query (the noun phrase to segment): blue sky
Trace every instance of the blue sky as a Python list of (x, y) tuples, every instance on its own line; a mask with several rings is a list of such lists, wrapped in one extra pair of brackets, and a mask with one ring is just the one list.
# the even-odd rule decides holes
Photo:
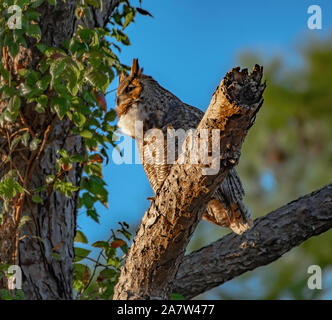
[[(312, 35), (326, 36), (332, 25), (332, 0), (317, 1), (295, 0), (290, 1), (238, 0), (231, 1), (217, 0), (208, 0), (204, 2), (196, 0), (143, 0), (143, 7), (154, 15), (154, 19), (138, 15), (135, 23), (127, 28), (132, 45), (125, 47), (120, 55), (123, 63), (130, 64), (133, 58), (139, 58), (140, 65), (144, 68), (144, 73), (152, 76), (163, 86), (175, 94), (185, 102), (205, 110), (210, 101), (211, 95), (225, 73), (238, 64), (237, 57), (243, 51), (253, 50), (260, 53), (265, 57), (277, 55), (286, 55), (289, 64), (295, 65), (301, 61), (295, 50), (297, 44), (307, 42)], [(81, 213), (78, 219), (78, 224), (88, 237), (90, 243), (108, 237), (110, 228), (116, 228), (119, 220), (134, 225), (138, 223), (149, 206), (148, 196), (153, 194), (141, 165), (135, 164), (116, 165), (111, 160), (104, 170), (109, 192), (109, 210), (98, 206), (101, 217), (99, 225)], [(314, 4), (321, 5), (323, 18), (323, 29), (311, 31), (307, 28), (308, 6)], [(107, 97), (108, 105), (114, 108), (115, 98), (114, 94)], [(118, 83), (116, 79), (109, 88), (114, 90)]]

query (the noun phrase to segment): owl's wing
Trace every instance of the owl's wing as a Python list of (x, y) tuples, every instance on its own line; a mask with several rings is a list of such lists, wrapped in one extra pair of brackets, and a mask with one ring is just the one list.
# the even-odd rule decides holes
[(141, 157), (142, 164), (147, 176), (153, 190), (155, 194), (158, 189), (160, 188), (167, 177), (171, 169), (171, 165), (166, 163), (166, 139), (163, 144), (158, 144), (157, 141), (145, 140), (143, 144), (143, 153)]
[(244, 191), (239, 177), (235, 169), (231, 169), (228, 174), (219, 187), (218, 187), (208, 205), (207, 210), (203, 215), (203, 219), (218, 225), (231, 228), (235, 233), (240, 234), (242, 233), (252, 226), (252, 222), (250, 210), (246, 208), (242, 200), (244, 195)]
[[(203, 215), (203, 219), (220, 226), (229, 227), (236, 233), (241, 234), (251, 226), (252, 222), (250, 212), (243, 203), (244, 190), (239, 177), (235, 169), (232, 169), (217, 189), (208, 204), (206, 212)], [(141, 158), (143, 166), (153, 190), (155, 194), (162, 185), (171, 170), (172, 164), (167, 164), (167, 148), (165, 135), (159, 141), (150, 137), (144, 139)], [(176, 141), (175, 148), (177, 150), (178, 145)]]

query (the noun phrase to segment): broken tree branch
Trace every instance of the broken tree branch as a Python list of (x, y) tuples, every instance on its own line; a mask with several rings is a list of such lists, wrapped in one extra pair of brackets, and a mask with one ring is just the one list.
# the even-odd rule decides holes
[(282, 207), (263, 217), (256, 219), (252, 228), (239, 237), (233, 233), (185, 257), (180, 267), (174, 282), (173, 292), (178, 293), (189, 299), (194, 297), (212, 288), (222, 284), (246, 272), (274, 261), (293, 248), (313, 236), (318, 235), (332, 228), (332, 183), (323, 188), (296, 200)]
[(168, 177), (154, 199), (152, 200), (150, 209), (146, 212), (129, 253), (118, 283), (115, 288), (114, 299), (167, 299), (171, 291), (170, 285), (176, 274), (184, 256), (187, 245), (202, 215), (211, 196), (230, 170), (238, 162), (243, 141), (254, 120), (256, 114), (263, 102), (262, 95), (266, 85), (261, 83), (263, 68), (257, 65), (249, 76), (246, 69), (240, 72), (240, 68), (233, 68), (225, 77), (216, 90), (206, 113), (198, 126), (198, 130), (203, 129), (218, 129), (220, 136), (220, 153), (218, 157), (219, 170), (209, 175), (204, 174), (205, 164), (174, 164)]

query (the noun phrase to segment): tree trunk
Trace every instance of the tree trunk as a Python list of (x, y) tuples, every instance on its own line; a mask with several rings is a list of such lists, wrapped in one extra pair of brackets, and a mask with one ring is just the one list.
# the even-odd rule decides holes
[[(23, 276), (22, 285), (25, 299), (72, 299), (73, 265), (74, 254), (73, 245), (76, 227), (76, 219), (78, 200), (78, 192), (70, 199), (57, 192), (50, 189), (39, 192), (42, 202), (38, 204), (32, 202), (28, 194), (18, 196), (11, 201), (0, 225), (0, 263), (16, 264), (21, 267)], [(22, 183), (26, 190), (32, 190), (44, 185), (46, 176), (55, 173), (55, 165), (58, 149), (65, 149), (70, 154), (85, 154), (85, 147), (80, 136), (70, 136), (70, 120), (60, 120), (50, 114), (37, 114), (30, 105), (22, 102), (20, 116), (14, 124), (5, 124), (0, 127), (0, 150), (2, 161), (0, 168), (0, 177), (4, 177), (11, 170), (17, 170)], [(38, 9), (41, 14), (40, 25), (42, 33), (41, 42), (49, 46), (58, 47), (66, 40), (71, 38), (76, 29), (79, 22), (91, 28), (96, 27), (105, 27), (110, 16), (119, 0), (104, 0), (102, 12), (99, 8), (91, 9), (93, 21), (78, 21), (75, 15), (77, 0), (69, 0), (65, 2), (59, 1), (54, 8), (46, 2)], [(36, 151), (20, 150), (11, 154), (11, 161), (6, 162), (10, 153), (10, 144), (17, 130), (27, 130), (30, 134), (41, 140), (41, 145)], [(19, 55), (20, 63), (25, 67), (33, 68), (38, 64), (40, 55), (34, 47), (34, 43), (28, 42), (28, 48), (21, 47)], [(82, 167), (76, 163), (66, 178), (76, 186), (80, 185)], [(5, 51), (2, 55), (2, 62), (15, 76), (17, 59), (13, 60)], [(25, 216), (31, 218), (22, 228), (18, 229), (19, 219)], [(0, 113), (7, 106), (2, 103), (0, 107)]]

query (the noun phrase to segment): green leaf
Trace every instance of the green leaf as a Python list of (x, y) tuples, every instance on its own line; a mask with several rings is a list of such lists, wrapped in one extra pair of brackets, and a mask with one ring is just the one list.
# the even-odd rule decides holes
[(20, 108), (21, 104), (21, 100), (19, 96), (16, 95), (10, 99), (7, 109), (11, 112), (17, 112)]
[(49, 69), (50, 65), (46, 60), (41, 60), (39, 64), (39, 70), (43, 73), (44, 73)]
[(60, 59), (53, 60), (50, 67), (50, 73), (52, 77), (52, 82), (64, 71), (66, 67), (66, 63), (64, 59), (62, 58), (58, 58)]
[(92, 218), (95, 222), (99, 223), (99, 215), (96, 210), (95, 208), (91, 208), (93, 209), (88, 209), (86, 213), (87, 215), (88, 216)]
[(20, 223), (19, 221), (18, 229), (21, 229), (24, 225), (25, 223), (31, 220), (31, 217), (27, 216), (24, 216), (20, 218)]
[(26, 35), (33, 38), (37, 39), (38, 43), (40, 41), (41, 37), (41, 32), (40, 28), (38, 24), (34, 24), (30, 23), (27, 28), (26, 31)]
[(41, 14), (36, 11), (30, 8), (28, 8), (24, 13), (24, 17), (28, 20), (30, 21), (31, 20), (39, 21), (40, 15)]
[(25, 47), (26, 49), (27, 45), (26, 41), (24, 37), (24, 33), (22, 29), (15, 29), (13, 32), (14, 41), (18, 44), (20, 44), (24, 47)]
[(83, 138), (87, 138), (88, 139), (93, 137), (93, 135), (91, 131), (87, 130), (82, 130), (84, 131), (80, 132), (80, 134)]
[(46, 45), (42, 43), (38, 43), (36, 46), (40, 52), (44, 54), (45, 52), (48, 48), (48, 46), (46, 46)]
[(137, 7), (136, 9), (138, 13), (140, 13), (142, 15), (146, 15), (152, 17), (154, 16), (149, 12), (141, 8)]
[(97, 89), (101, 90), (104, 92), (105, 92), (109, 84), (108, 78), (105, 73), (99, 71), (91, 70), (85, 74), (85, 78), (91, 85)]
[(60, 150), (58, 150), (58, 152), (61, 156), (62, 157), (66, 159), (68, 158), (68, 154), (66, 150), (62, 149)]
[(16, 196), (17, 194), (25, 192), (22, 186), (12, 177), (7, 177), (9, 178), (6, 178), (0, 182), (0, 196), (5, 199), (10, 199)]
[(87, 238), (83, 232), (79, 230), (77, 230), (76, 233), (74, 240), (76, 242), (86, 244), (88, 243), (88, 239)]
[(94, 243), (91, 245), (94, 247), (105, 249), (109, 248), (109, 243), (105, 241), (98, 241)]
[(86, 2), (87, 4), (97, 8), (101, 7), (100, 6), (100, 2), (97, 0), (86, 0)]
[(26, 84), (30, 86), (30, 87), (34, 87), (35, 86), (37, 81), (39, 80), (41, 75), (40, 74), (39, 72), (32, 70), (27, 74), (26, 79)]
[(54, 185), (54, 189), (59, 192), (63, 194), (69, 198), (71, 198), (72, 197), (72, 193), (78, 190), (79, 188), (76, 186), (75, 186), (70, 182), (59, 181), (55, 181)]
[(113, 277), (118, 275), (119, 271), (118, 273), (117, 271), (113, 269), (108, 268), (103, 270), (100, 273), (104, 278), (109, 279), (113, 278)]
[(84, 91), (82, 95), (83, 99), (90, 104), (94, 105), (96, 102), (95, 96), (89, 91)]
[(96, 201), (95, 197), (91, 196), (89, 193), (85, 192), (81, 197), (80, 199), (79, 206), (82, 207), (83, 205), (88, 209), (92, 209)]
[[(96, 176), (92, 176), (87, 179), (86, 177), (82, 182), (82, 185), (84, 187), (98, 199), (103, 205), (107, 207), (108, 193), (104, 186), (105, 186), (105, 182), (100, 178)], [(84, 180), (85, 183), (83, 183)]]
[(67, 88), (69, 91), (73, 96), (77, 95), (78, 92), (80, 88), (77, 82), (75, 81), (69, 81), (67, 85)]
[(0, 64), (0, 73), (4, 78), (6, 81), (7, 82), (9, 81), (10, 73), (9, 71), (4, 68), (3, 64)]
[(75, 112), (73, 115), (73, 120), (75, 124), (79, 127), (81, 127), (85, 124), (86, 120), (86, 117), (81, 113)]
[(38, 89), (44, 92), (48, 87), (51, 81), (51, 75), (49, 74), (46, 75), (41, 78), (43, 79), (41, 79), (36, 82), (36, 87), (37, 85)]
[(111, 258), (107, 259), (107, 264), (108, 266), (112, 266), (116, 268), (120, 268), (119, 267), (121, 263), (121, 262), (118, 257), (113, 257), (115, 258)]
[(72, 98), (72, 93), (67, 89), (68, 83), (67, 85), (63, 84), (63, 78), (62, 80), (60, 76), (55, 82), (54, 80), (53, 87), (54, 89), (58, 95), (59, 96), (62, 98), (68, 99), (67, 100), (68, 105), (70, 105), (70, 102)]
[(129, 11), (125, 17), (125, 20), (123, 25), (123, 29), (124, 29), (134, 20), (135, 16), (135, 12), (136, 11), (132, 10), (130, 11)]
[(8, 44), (8, 49), (12, 57), (16, 57), (19, 52), (19, 46), (18, 42), (16, 42), (13, 40), (12, 42)]
[(36, 99), (37, 103), (35, 107), (35, 110), (39, 113), (43, 113), (45, 112), (48, 101), (48, 97), (46, 95), (42, 95)]
[(19, 91), (20, 95), (26, 97), (24, 98), (29, 98), (33, 97), (36, 92), (36, 90), (34, 90), (29, 86), (25, 83), (21, 83), (19, 86)]
[(14, 122), (15, 122), (18, 115), (18, 113), (17, 112), (13, 112), (5, 111), (1, 116), (3, 115), (5, 121), (13, 123)]
[(81, 52), (86, 51), (86, 45), (83, 43), (79, 42), (76, 38), (72, 38), (69, 44), (69, 50), (74, 54), (78, 52)]
[(117, 115), (114, 109), (112, 109), (108, 112), (107, 112), (104, 118), (105, 121), (109, 122), (113, 122), (115, 119)]
[(33, 195), (32, 197), (32, 201), (37, 204), (41, 203), (41, 201), (42, 201), (40, 197), (36, 195)]
[(72, 162), (83, 162), (84, 158), (80, 155), (78, 154), (74, 154), (69, 157), (71, 163)]
[(118, 41), (125, 45), (130, 45), (130, 42), (128, 36), (120, 30), (114, 29), (114, 27), (111, 35), (111, 36), (115, 37), (117, 41)]
[(55, 6), (56, 6), (57, 2), (57, 0), (47, 0), (50, 5)]
[(90, 254), (91, 250), (83, 249), (84, 248), (75, 247), (74, 250), (75, 254), (75, 258), (74, 261), (76, 262), (80, 261), (84, 259)]
[(53, 97), (51, 101), (51, 107), (57, 114), (60, 120), (62, 120), (64, 116), (65, 116), (69, 109), (69, 105), (70, 103), (66, 98), (60, 97)]
[(88, 268), (85, 264), (75, 263), (74, 264), (74, 272), (80, 274), (81, 276), (83, 272)]
[(78, 35), (80, 36), (81, 40), (87, 44), (89, 44), (89, 43), (93, 36), (95, 32), (94, 30), (86, 28), (85, 28), (83, 29), (82, 29), (78, 31)]
[(45, 0), (33, 0), (31, 5), (33, 8), (37, 8), (38, 7), (42, 4), (43, 4)]

